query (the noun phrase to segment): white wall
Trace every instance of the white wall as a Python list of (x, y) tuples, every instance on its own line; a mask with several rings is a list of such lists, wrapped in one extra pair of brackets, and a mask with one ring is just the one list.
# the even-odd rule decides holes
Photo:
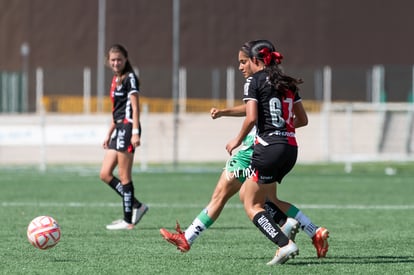
[[(47, 163), (101, 163), (104, 153), (101, 144), (110, 123), (110, 114), (102, 115), (48, 115), (43, 119), (37, 115), (0, 115), (0, 165), (17, 164), (35, 164), (43, 161)], [(377, 113), (354, 113), (351, 124), (347, 113), (335, 113), (330, 115), (329, 119), (318, 113), (309, 113), (309, 125), (297, 130), (297, 137), (300, 148), (298, 162), (314, 162), (345, 159), (352, 155), (354, 157), (360, 155), (373, 157), (377, 155), (377, 149), (379, 129), (379, 117)], [(212, 120), (208, 113), (203, 114), (183, 114), (179, 120), (179, 146), (178, 157), (180, 162), (224, 162), (228, 157), (225, 146), (228, 141), (235, 136), (241, 125), (243, 118), (223, 118)], [(169, 114), (151, 114), (143, 114), (142, 121), (142, 146), (136, 151), (136, 162), (157, 163), (168, 163), (173, 161), (173, 117)]]

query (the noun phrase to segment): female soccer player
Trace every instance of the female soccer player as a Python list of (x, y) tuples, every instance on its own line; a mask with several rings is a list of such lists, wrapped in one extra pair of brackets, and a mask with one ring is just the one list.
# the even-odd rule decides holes
[(277, 197), (276, 184), (281, 182), (284, 176), (294, 167), (297, 157), (297, 145), (295, 135), (295, 120), (297, 116), (296, 110), (304, 111), (303, 107), (298, 109), (301, 104), (301, 99), (298, 93), (298, 85), (302, 82), (284, 74), (279, 67), (282, 57), (280, 53), (276, 52), (273, 45), (268, 40), (257, 40), (251, 48), (249, 55), (253, 75), (247, 79), (244, 89), (244, 100), (246, 104), (246, 116), (238, 135), (225, 146), (230, 155), (233, 150), (239, 146), (255, 125), (257, 129), (257, 135), (251, 162), (251, 167), (254, 172), (254, 176), (247, 179), (243, 185), (242, 199), (246, 213), (249, 218), (265, 236), (279, 247), (273, 259), (267, 265), (282, 264), (299, 253), (298, 246), (284, 234), (269, 213), (265, 211), (265, 203), (267, 199), (273, 196)]
[[(139, 95), (139, 82), (128, 59), (128, 52), (122, 45), (116, 44), (109, 48), (107, 59), (108, 63), (114, 74), (111, 86), (110, 95), (113, 103), (112, 118), (112, 122), (110, 126), (106, 137), (103, 143), (103, 148), (107, 150), (102, 165), (100, 173), (100, 179), (109, 185), (118, 194), (122, 197), (123, 204), (123, 219), (117, 220), (106, 226), (107, 230), (132, 230), (149, 208), (134, 197), (134, 186), (132, 180), (132, 170), (135, 148), (140, 146), (141, 127), (140, 122)], [(113, 172), (116, 166), (118, 166), (119, 179), (114, 176)]]
[[(161, 235), (168, 241), (173, 244), (182, 252), (187, 252), (195, 240), (197, 238), (216, 221), (220, 214), (226, 203), (234, 194), (238, 192), (246, 177), (250, 175), (251, 171), (249, 167), (250, 162), (253, 151), (253, 143), (256, 131), (252, 130), (243, 141), (243, 146), (236, 155), (232, 156), (228, 161), (225, 168), (219, 180), (209, 203), (193, 221), (191, 225), (183, 233), (178, 223), (176, 227), (177, 233), (172, 233), (164, 228), (160, 229)], [(275, 204), (282, 205), (285, 209), (284, 211), (293, 214), (291, 217), (298, 219), (302, 229), (307, 233), (311, 231), (306, 229), (318, 228), (311, 222), (309, 218), (293, 205), (279, 200), (273, 196), (273, 202), (269, 201), (266, 202), (266, 209), (271, 213), (273, 218), (279, 225), (283, 225), (281, 230), (293, 240), (297, 231), (298, 222), (286, 216)], [(239, 52), (239, 69), (243, 74), (245, 78), (251, 76), (249, 53), (253, 42), (248, 42), (243, 46)], [(232, 108), (220, 110), (215, 108), (211, 108), (211, 117), (214, 119), (224, 116), (243, 116), (247, 113), (245, 105), (241, 105)], [(307, 117), (305, 112), (298, 112), (297, 117), (295, 120), (295, 128), (301, 127), (307, 125)], [(318, 245), (322, 242), (316, 236), (315, 232), (310, 235), (318, 252)], [(304, 117), (299, 115), (304, 113)]]

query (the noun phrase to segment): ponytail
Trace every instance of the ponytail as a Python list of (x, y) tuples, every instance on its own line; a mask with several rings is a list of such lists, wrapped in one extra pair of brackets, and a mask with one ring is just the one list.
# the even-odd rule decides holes
[(251, 58), (255, 58), (263, 62), (265, 65), (264, 71), (268, 74), (268, 79), (270, 83), (277, 91), (279, 93), (284, 96), (287, 91), (290, 90), (296, 92), (299, 90), (298, 85), (304, 82), (302, 79), (296, 79), (284, 74), (280, 67), (281, 61), (283, 59), (283, 55), (275, 50), (274, 46), (270, 41), (266, 40), (256, 40), (250, 50), (249, 57)]

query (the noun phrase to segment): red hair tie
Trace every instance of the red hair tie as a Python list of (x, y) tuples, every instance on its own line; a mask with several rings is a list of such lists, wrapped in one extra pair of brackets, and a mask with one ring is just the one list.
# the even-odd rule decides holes
[(273, 60), (278, 64), (280, 64), (283, 57), (279, 52), (270, 52), (269, 48), (264, 48), (260, 50), (259, 53), (263, 55), (263, 60), (266, 66), (270, 65), (271, 61)]

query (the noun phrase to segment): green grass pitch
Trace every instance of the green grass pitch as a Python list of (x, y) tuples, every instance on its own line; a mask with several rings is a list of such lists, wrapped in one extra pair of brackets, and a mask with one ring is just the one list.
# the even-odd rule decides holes
[[(208, 202), (221, 170), (221, 165), (211, 165), (207, 171), (194, 166), (174, 171), (157, 167), (145, 172), (134, 170), (135, 191), (139, 199), (148, 204), (150, 209), (135, 229), (131, 231), (111, 232), (105, 229), (106, 224), (122, 216), (121, 199), (98, 178), (99, 167), (61, 166), (51, 166), (44, 174), (31, 167), (0, 167), (0, 274), (414, 274), (414, 163), (368, 163), (354, 165), (352, 173), (344, 173), (344, 165), (298, 165), (278, 188), (279, 198), (292, 202), (311, 218), (315, 224), (327, 227), (330, 231), (330, 248), (326, 259), (317, 259), (315, 250), (305, 233), (300, 232), (296, 239), (300, 252), (299, 256), (280, 266), (265, 266), (274, 255), (276, 247), (263, 236), (247, 218), (237, 196), (232, 198), (215, 224), (198, 238), (188, 253), (182, 254), (160, 237), (159, 228), (173, 229), (177, 219), (184, 230)], [(40, 215), (49, 215), (55, 218), (61, 226), (62, 236), (60, 243), (52, 249), (44, 251), (36, 249), (26, 240), (26, 228), (31, 219)], [(386, 175), (385, 170), (388, 165), (396, 169), (395, 175)]]

